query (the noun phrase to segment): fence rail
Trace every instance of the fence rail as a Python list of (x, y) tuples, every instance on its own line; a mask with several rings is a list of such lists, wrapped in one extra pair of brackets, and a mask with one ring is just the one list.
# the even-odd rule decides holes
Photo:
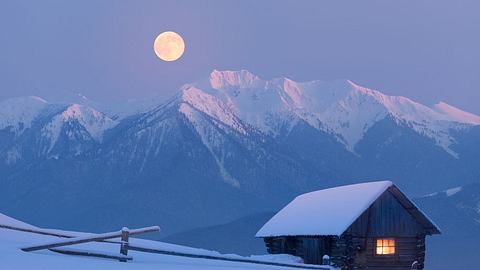
[[(51, 230), (39, 228), (27, 228), (0, 224), (0, 228), (13, 230), (31, 233), (58, 237), (67, 239), (60, 241), (55, 241), (50, 243), (34, 246), (22, 248), (22, 250), (27, 252), (46, 249), (50, 250), (57, 253), (72, 255), (106, 258), (115, 259), (124, 262), (134, 259), (127, 255), (128, 250), (141, 252), (192, 258), (243, 263), (303, 269), (322, 270), (330, 270), (331, 268), (327, 266), (307, 265), (273, 262), (242, 258), (235, 258), (224, 256), (206, 255), (178, 252), (149, 247), (144, 247), (130, 243), (127, 238), (131, 235), (136, 235), (144, 233), (160, 231), (160, 227), (156, 226), (130, 230), (125, 228), (119, 231), (101, 234), (89, 234), (81, 237), (65, 233), (56, 232)], [(67, 246), (89, 242), (102, 242), (121, 245), (120, 254), (113, 254), (104, 252), (90, 251), (67, 248), (64, 248)], [(122, 237), (122, 241), (115, 241), (110, 239)]]
[[(119, 231), (100, 234), (95, 234), (90, 236), (76, 237), (61, 241), (56, 241), (49, 243), (41, 245), (33, 246), (29, 247), (21, 248), (21, 250), (28, 252), (54, 248), (73, 245), (77, 244), (100, 241), (121, 237), (124, 230)], [(153, 227), (149, 227), (138, 229), (130, 230), (126, 229), (129, 235), (133, 235), (142, 234), (150, 232), (155, 232), (160, 230), (160, 227), (156, 226), (151, 226)], [(128, 237), (127, 240), (128, 243)]]

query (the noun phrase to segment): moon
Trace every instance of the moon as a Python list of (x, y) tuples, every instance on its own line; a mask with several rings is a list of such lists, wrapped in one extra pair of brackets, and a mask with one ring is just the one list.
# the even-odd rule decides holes
[(175, 32), (170, 31), (166, 31), (157, 36), (154, 43), (154, 50), (157, 56), (161, 59), (169, 62), (177, 60), (183, 55), (185, 48), (185, 44), (183, 39), (180, 35)]

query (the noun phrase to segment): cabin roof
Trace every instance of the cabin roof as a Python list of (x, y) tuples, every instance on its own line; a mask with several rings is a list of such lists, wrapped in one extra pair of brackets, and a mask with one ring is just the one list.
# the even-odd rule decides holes
[(316, 191), (304, 194), (297, 197), (273, 217), (257, 232), (256, 237), (293, 236), (316, 236), (327, 235), (340, 236), (385, 192), (388, 190), (393, 194), (406, 210), (410, 212), (415, 219), (424, 227), (427, 233), (431, 234), (440, 233), (436, 225), (410, 200), (390, 181), (379, 181), (342, 186)]

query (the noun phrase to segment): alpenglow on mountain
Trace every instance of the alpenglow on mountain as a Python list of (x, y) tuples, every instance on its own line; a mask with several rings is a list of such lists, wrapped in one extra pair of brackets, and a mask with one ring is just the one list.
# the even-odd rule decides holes
[(389, 96), (346, 80), (298, 82), (285, 78), (264, 80), (247, 71), (215, 71), (205, 80), (184, 85), (172, 99), (160, 103), (144, 102), (128, 104), (128, 109), (123, 106), (107, 106), (82, 98), (77, 102), (49, 102), (37, 97), (14, 98), (0, 102), (0, 179), (3, 187), (0, 192), (0, 210), (34, 224), (86, 230), (108, 230), (122, 225), (162, 224), (165, 233), (226, 222), (248, 214), (276, 210), (299, 193), (335, 185), (389, 178), (413, 196), (479, 181), (480, 177), (480, 117), (444, 103), (429, 107), (403, 97)]

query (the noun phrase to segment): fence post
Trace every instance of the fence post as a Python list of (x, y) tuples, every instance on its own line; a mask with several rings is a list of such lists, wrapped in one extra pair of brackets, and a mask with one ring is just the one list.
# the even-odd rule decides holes
[(322, 258), (322, 265), (330, 265), (330, 257), (328, 255), (324, 255)]
[[(128, 251), (129, 233), (129, 229), (125, 227), (123, 227), (121, 231), (121, 240), (120, 253), (123, 255), (127, 256), (128, 255)], [(127, 262), (127, 261), (126, 257), (125, 259), (120, 259), (121, 262)]]

